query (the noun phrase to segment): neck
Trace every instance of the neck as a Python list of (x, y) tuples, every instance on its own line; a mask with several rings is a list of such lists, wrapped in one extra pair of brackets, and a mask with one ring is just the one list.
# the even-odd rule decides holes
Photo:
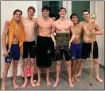
[(90, 19), (86, 20), (84, 21), (88, 23), (90, 22)]
[(74, 26), (78, 25), (78, 23), (74, 23)]
[(47, 16), (42, 16), (43, 19), (46, 20), (50, 17)]
[(60, 17), (61, 22), (62, 21), (67, 19), (64, 17)]
[(28, 19), (32, 20), (33, 18), (28, 16)]
[(19, 24), (19, 21), (15, 20), (16, 24)]

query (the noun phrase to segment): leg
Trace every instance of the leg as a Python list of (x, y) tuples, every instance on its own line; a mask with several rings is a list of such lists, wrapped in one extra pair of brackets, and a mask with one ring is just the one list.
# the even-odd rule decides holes
[(11, 63), (5, 63), (3, 72), (2, 77), (2, 86), (1, 90), (6, 90), (6, 82), (8, 71), (10, 67)]
[(38, 83), (37, 81), (36, 86), (40, 86), (40, 84), (41, 78), (40, 80), (41, 76), (41, 71), (39, 67), (37, 67), (38, 77)]
[(78, 71), (78, 68), (80, 63), (80, 59), (78, 59), (76, 60), (75, 69), (75, 73), (74, 77), (75, 81), (80, 82), (80, 78), (79, 80), (76, 76)]
[(13, 63), (13, 85), (14, 89), (20, 88), (19, 87), (16, 82), (17, 70), (18, 64), (18, 60), (14, 60)]
[(95, 41), (93, 45), (93, 59), (95, 70), (96, 74), (96, 78), (98, 82), (104, 82), (102, 81), (104, 80), (100, 79), (99, 74), (99, 66), (98, 53), (98, 45), (96, 41)]
[(39, 81), (38, 80), (37, 69), (36, 63), (36, 59), (35, 58), (35, 62), (34, 73), (34, 77), (33, 82)]
[[(81, 58), (82, 59), (81, 62), (80, 66), (79, 71), (76, 77), (82, 76), (81, 75), (82, 71), (84, 67), (86, 58), (87, 58), (90, 53), (91, 49), (91, 44), (89, 43), (84, 43), (83, 41), (82, 45)], [(79, 52), (78, 51), (78, 53), (79, 53)]]
[(56, 68), (56, 81), (53, 86), (53, 87), (57, 87), (57, 86), (59, 82), (60, 69), (61, 65), (60, 61), (57, 61)]
[(85, 63), (86, 60), (84, 59), (82, 59), (81, 62), (78, 74), (75, 76), (77, 77), (81, 76)]
[(97, 59), (93, 59), (94, 63), (95, 70), (96, 74), (96, 78), (98, 82), (103, 82), (103, 81), (99, 76), (99, 60)]
[(73, 85), (71, 79), (71, 61), (66, 61), (67, 70), (69, 78), (69, 84), (70, 88), (73, 88)]
[(46, 71), (46, 80), (47, 86), (50, 86), (51, 84), (49, 80), (49, 72), (50, 68), (47, 68)]
[(35, 85), (33, 81), (34, 73), (35, 61), (35, 59), (34, 58), (30, 58), (31, 64), (31, 77), (30, 82), (32, 87), (35, 87)]
[(72, 60), (72, 66), (71, 71), (72, 75), (71, 73), (72, 76), (71, 79), (74, 84), (75, 79), (74, 81), (75, 77), (76, 65), (76, 60)]
[(27, 70), (28, 58), (25, 58), (24, 61), (23, 70), (24, 68), (24, 82), (22, 86), (22, 88), (25, 88), (27, 84)]

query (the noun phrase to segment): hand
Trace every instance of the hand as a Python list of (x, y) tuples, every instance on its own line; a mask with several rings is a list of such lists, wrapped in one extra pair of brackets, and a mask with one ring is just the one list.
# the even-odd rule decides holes
[(90, 31), (92, 32), (92, 35), (95, 35), (95, 30)]
[(9, 56), (7, 50), (4, 50), (3, 56), (6, 57), (8, 57)]
[(56, 47), (56, 42), (54, 42), (54, 47)]
[(6, 26), (10, 26), (10, 22), (8, 21), (6, 21), (5, 24)]
[(69, 50), (71, 46), (71, 42), (69, 42)]

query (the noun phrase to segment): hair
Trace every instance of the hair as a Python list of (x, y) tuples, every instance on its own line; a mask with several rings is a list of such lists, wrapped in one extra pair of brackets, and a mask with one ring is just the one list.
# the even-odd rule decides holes
[(43, 6), (42, 9), (42, 13), (43, 11), (43, 10), (47, 10), (50, 11), (49, 7), (47, 6)]
[(13, 13), (14, 16), (17, 12), (20, 12), (22, 16), (22, 11), (18, 9), (16, 9)]
[(27, 11), (29, 11), (31, 8), (35, 13), (35, 8), (33, 6), (29, 6)]
[(71, 20), (73, 16), (77, 16), (78, 19), (78, 15), (76, 13), (72, 13), (74, 14), (71, 14), (70, 18)]
[(88, 10), (83, 10), (82, 15), (84, 12), (88, 12), (90, 15), (90, 11)]
[(55, 17), (57, 16), (53, 13), (51, 13), (50, 12), (49, 17)]
[(59, 9), (59, 13), (62, 9), (65, 9), (65, 13), (67, 11), (66, 8), (62, 7)]

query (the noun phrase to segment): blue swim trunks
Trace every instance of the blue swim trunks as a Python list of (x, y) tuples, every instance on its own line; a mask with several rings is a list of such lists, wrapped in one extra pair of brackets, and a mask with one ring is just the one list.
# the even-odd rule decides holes
[[(5, 58), (5, 62), (7, 63), (11, 63), (11, 61), (12, 59), (18, 61), (19, 61), (20, 55), (20, 51), (19, 44), (12, 44), (11, 47), (10, 52), (8, 54), (9, 56)], [(8, 51), (8, 43), (6, 46), (6, 47)]]
[(82, 58), (81, 57), (82, 47), (82, 43), (75, 44), (73, 43), (72, 42), (70, 50), (71, 54), (71, 59), (74, 60)]

